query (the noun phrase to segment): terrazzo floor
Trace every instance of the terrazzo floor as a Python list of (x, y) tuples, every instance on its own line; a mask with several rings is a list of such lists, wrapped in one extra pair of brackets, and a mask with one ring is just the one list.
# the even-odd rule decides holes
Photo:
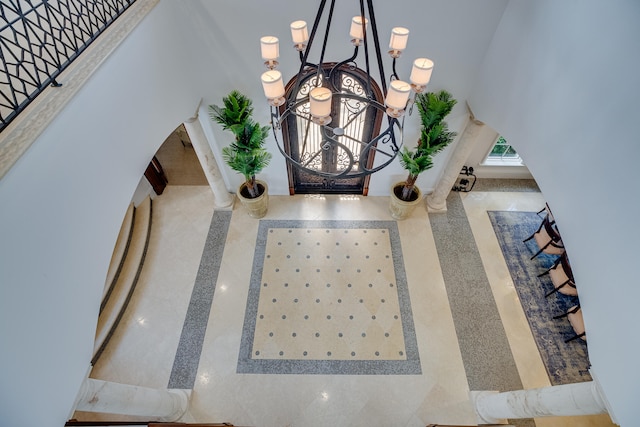
[[(507, 355), (515, 366), (511, 380), (525, 388), (550, 385), (487, 215), (486, 210), (517, 210), (536, 211), (545, 204), (540, 193), (506, 192), (474, 192), (462, 195), (460, 208), (456, 211), (468, 219), (467, 239), (474, 240), (480, 255), (477, 267), (485, 274), (498, 322), (506, 337), (496, 349), (491, 342), (481, 343), (487, 351), (470, 358), (460, 348), (479, 345), (467, 337), (484, 328), (482, 321), (469, 322), (460, 330), (459, 316), (463, 316), (450, 301), (449, 286), (445, 281), (434, 234), (427, 212), (422, 206), (407, 221), (390, 221), (387, 198), (347, 196), (271, 196), (269, 214), (261, 221), (251, 219), (239, 204), (216, 225), (211, 223), (213, 204), (209, 188), (170, 186), (153, 204), (160, 219), (153, 224), (149, 261), (121, 326), (93, 370), (90, 377), (151, 387), (184, 386), (193, 389), (189, 410), (181, 422), (226, 422), (250, 426), (423, 426), (430, 423), (472, 425), (476, 422), (468, 394), (479, 367), (492, 358), (493, 351)], [(612, 426), (607, 416), (535, 419), (538, 427)], [(201, 333), (190, 335), (189, 313), (195, 310), (205, 324)], [(414, 371), (398, 372), (393, 364), (410, 362), (412, 345), (415, 351)], [(77, 413), (79, 420), (118, 420), (118, 416)], [(203, 270), (216, 256), (220, 264), (215, 274)], [(304, 329), (305, 315), (317, 317), (312, 328)], [(309, 371), (296, 371), (299, 362), (309, 362)], [(218, 247), (208, 247), (212, 234), (221, 242)], [(207, 293), (199, 291), (199, 281), (209, 282)], [(354, 365), (351, 369), (330, 364), (335, 362)], [(316, 269), (334, 271), (318, 277)], [(400, 289), (404, 270), (406, 289)], [(393, 224), (397, 229), (397, 240), (392, 235)], [(444, 266), (456, 265), (452, 258)], [(339, 263), (349, 255), (351, 262)], [(374, 362), (390, 363), (375, 367)]]

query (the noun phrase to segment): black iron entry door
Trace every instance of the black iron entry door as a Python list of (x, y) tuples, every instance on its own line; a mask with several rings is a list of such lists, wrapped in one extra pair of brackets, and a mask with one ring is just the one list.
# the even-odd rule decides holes
[[(360, 141), (369, 140), (379, 133), (382, 114), (373, 107), (363, 108), (358, 100), (346, 98), (334, 98), (332, 109), (332, 119), (329, 125), (322, 126), (301, 118), (309, 113), (309, 102), (302, 104), (298, 107), (299, 114), (289, 116), (283, 124), (284, 146), (288, 153), (297, 161), (305, 165), (309, 169), (320, 172), (341, 173), (349, 163), (349, 156), (353, 156), (357, 163), (363, 153), (364, 146)], [(366, 195), (368, 191), (369, 175), (349, 178), (326, 177), (315, 173), (310, 173), (288, 164), (290, 194), (361, 194)], [(363, 95), (367, 86), (365, 73), (359, 69), (344, 65), (334, 82), (339, 85), (341, 92)], [(316, 74), (311, 73), (301, 84), (296, 99), (304, 98), (315, 85)], [(382, 94), (378, 86), (372, 81), (373, 97), (380, 102), (382, 98)], [(367, 166), (373, 165), (375, 150), (368, 152)], [(340, 145), (326, 144), (326, 137), (338, 140)], [(287, 86), (287, 90), (291, 91), (295, 85), (293, 79)], [(324, 68), (330, 68), (335, 64), (324, 64)]]

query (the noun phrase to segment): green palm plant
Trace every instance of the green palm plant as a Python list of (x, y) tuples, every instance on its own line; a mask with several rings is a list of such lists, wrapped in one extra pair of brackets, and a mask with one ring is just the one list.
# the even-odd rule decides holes
[(402, 187), (401, 194), (396, 194), (399, 198), (406, 201), (410, 200), (414, 191), (415, 183), (419, 174), (433, 167), (433, 156), (440, 152), (452, 142), (457, 134), (448, 130), (448, 126), (444, 119), (451, 111), (457, 102), (447, 90), (442, 90), (436, 93), (430, 92), (418, 94), (415, 101), (421, 117), (421, 135), (414, 150), (410, 150), (405, 146), (401, 153), (400, 162), (402, 166), (409, 173)]
[(216, 122), (221, 125), (224, 130), (228, 130), (234, 134), (235, 141), (222, 149), (223, 159), (233, 170), (243, 175), (245, 179), (245, 183), (249, 198), (256, 198), (261, 194), (256, 182), (255, 175), (264, 169), (268, 164), (272, 156), (263, 146), (269, 133), (269, 126), (263, 126), (252, 120), (253, 109), (251, 100), (237, 90), (232, 90), (223, 100), (223, 106), (209, 105), (210, 117)]

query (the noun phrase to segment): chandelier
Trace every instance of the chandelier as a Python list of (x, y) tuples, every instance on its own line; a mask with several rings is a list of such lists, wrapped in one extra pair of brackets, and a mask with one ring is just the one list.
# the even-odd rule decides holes
[[(404, 112), (413, 105), (412, 93), (421, 93), (429, 82), (434, 64), (430, 59), (421, 58), (414, 60), (409, 83), (399, 79), (396, 70), (396, 62), (407, 45), (409, 30), (400, 26), (392, 29), (388, 53), (391, 57), (393, 73), (387, 86), (372, 0), (366, 0), (367, 10), (365, 14), (365, 0), (359, 0), (360, 14), (352, 18), (349, 33), (353, 47), (353, 56), (338, 62), (325, 62), (327, 42), (336, 0), (330, 1), (319, 61), (311, 62), (309, 56), (327, 5), (327, 0), (322, 0), (309, 35), (306, 21), (295, 21), (290, 25), (294, 48), (299, 52), (300, 64), (299, 70), (286, 93), (281, 72), (277, 70), (279, 54), (279, 41), (277, 37), (267, 36), (261, 38), (261, 55), (268, 69), (261, 77), (264, 93), (271, 107), (271, 124), (279, 150), (291, 165), (309, 173), (328, 178), (349, 178), (365, 176), (381, 170), (394, 160), (403, 144)], [(383, 90), (371, 76), (370, 63), (371, 38)], [(292, 138), (299, 138), (295, 149), (283, 144), (285, 131)], [(327, 153), (332, 153), (335, 165), (328, 168), (318, 166), (327, 158)], [(359, 68), (356, 62), (361, 47), (364, 52), (364, 70)], [(360, 72), (359, 82), (355, 83), (354, 69)], [(383, 122), (387, 127), (381, 130)]]

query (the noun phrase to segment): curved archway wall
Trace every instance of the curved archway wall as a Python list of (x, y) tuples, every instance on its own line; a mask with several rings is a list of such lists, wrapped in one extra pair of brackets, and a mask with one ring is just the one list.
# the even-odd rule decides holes
[(477, 117), (501, 132), (523, 157), (551, 207), (570, 255), (580, 294), (589, 341), (589, 351), (594, 373), (600, 381), (611, 404), (618, 423), (624, 426), (636, 424), (640, 374), (635, 367), (640, 344), (635, 328), (640, 289), (638, 285), (638, 269), (640, 229), (637, 220), (638, 207), (636, 162), (640, 154), (637, 135), (638, 100), (640, 96), (637, 74), (640, 64), (637, 46), (640, 35), (637, 19), (640, 14), (640, 3), (634, 1), (596, 2), (542, 0), (534, 2), (510, 0), (480, 70), (470, 104)]
[(160, 145), (177, 125), (193, 115), (201, 95), (200, 89), (205, 82), (194, 79), (188, 64), (192, 61), (184, 47), (190, 43), (183, 33), (166, 29), (186, 25), (175, 12), (179, 2), (160, 2), (102, 64), (73, 98), (0, 181), (0, 339), (2, 349), (0, 353), (0, 411), (3, 425), (61, 426), (67, 420), (81, 384), (89, 368), (103, 284), (122, 218), (145, 168)]

